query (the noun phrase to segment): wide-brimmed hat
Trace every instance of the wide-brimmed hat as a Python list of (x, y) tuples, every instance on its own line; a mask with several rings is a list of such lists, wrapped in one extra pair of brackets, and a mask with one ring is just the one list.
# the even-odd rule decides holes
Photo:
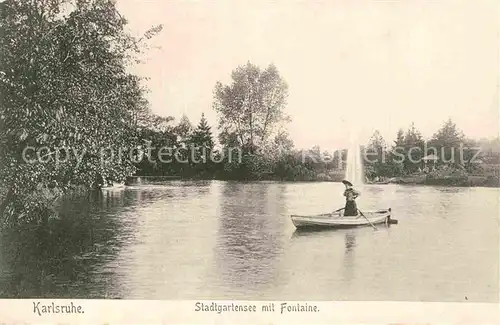
[(343, 180), (342, 183), (349, 186), (353, 186), (354, 185), (350, 182), (346, 180)]

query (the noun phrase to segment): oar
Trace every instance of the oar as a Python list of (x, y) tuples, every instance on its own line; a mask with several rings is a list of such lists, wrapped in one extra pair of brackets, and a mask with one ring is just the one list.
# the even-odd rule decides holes
[(332, 217), (334, 213), (338, 212), (345, 209), (346, 208), (341, 208), (339, 209), (338, 209), (330, 213), (330, 217)]
[(376, 231), (377, 229), (367, 217), (358, 209), (358, 211), (369, 223)]

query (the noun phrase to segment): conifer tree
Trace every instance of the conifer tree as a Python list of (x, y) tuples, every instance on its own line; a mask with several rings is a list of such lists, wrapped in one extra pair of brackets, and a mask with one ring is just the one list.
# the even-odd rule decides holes
[(191, 143), (195, 144), (198, 146), (205, 146), (206, 148), (213, 149), (214, 145), (213, 136), (212, 137), (211, 127), (209, 126), (207, 121), (203, 113), (202, 112), (202, 116), (198, 125), (194, 131), (191, 137)]

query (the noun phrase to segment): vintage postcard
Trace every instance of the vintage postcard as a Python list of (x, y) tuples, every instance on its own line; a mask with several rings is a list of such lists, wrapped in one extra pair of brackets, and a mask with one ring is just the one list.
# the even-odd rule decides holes
[(2, 0), (0, 10), (0, 324), (412, 324), (499, 324), (499, 201), (500, 194), (499, 39), (499, 1), (371, 1), (298, 1), (64, 0)]

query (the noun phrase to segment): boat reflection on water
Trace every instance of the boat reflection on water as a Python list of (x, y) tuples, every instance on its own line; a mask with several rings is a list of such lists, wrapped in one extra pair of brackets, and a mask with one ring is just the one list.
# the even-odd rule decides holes
[(347, 256), (349, 252), (350, 253), (356, 245), (356, 237), (355, 233), (351, 231), (345, 234), (345, 253)]
[(352, 230), (350, 232), (346, 232), (344, 238), (345, 247), (344, 254), (344, 260), (342, 274), (344, 280), (347, 283), (354, 279), (355, 261), (355, 253), (354, 249), (356, 246), (356, 232)]
[(341, 286), (349, 286), (356, 274), (356, 264), (355, 252), (358, 247), (357, 237), (367, 236), (369, 233), (374, 231), (370, 228), (333, 229), (317, 228), (308, 229), (306, 228), (302, 229), (298, 228), (291, 236), (292, 247), (300, 247), (306, 250), (321, 250), (325, 260), (338, 261), (331, 265), (333, 274), (335, 274), (334, 269), (336, 264), (338, 275), (335, 280)]

